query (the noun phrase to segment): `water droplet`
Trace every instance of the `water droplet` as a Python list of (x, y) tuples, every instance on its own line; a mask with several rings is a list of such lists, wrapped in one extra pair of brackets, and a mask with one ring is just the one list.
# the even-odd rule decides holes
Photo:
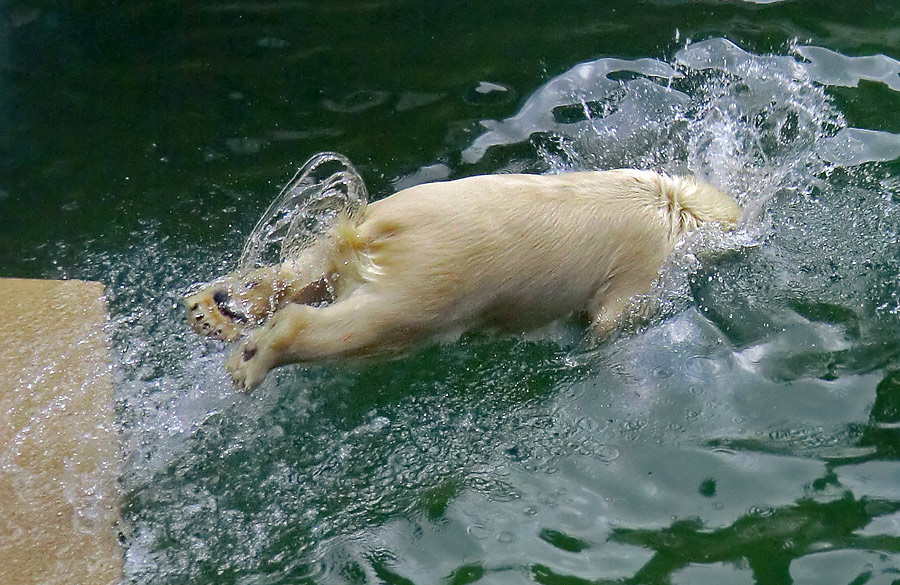
[(774, 508), (765, 506), (753, 506), (747, 511), (751, 515), (762, 517), (769, 517), (773, 516), (775, 511)]
[(511, 532), (507, 531), (503, 531), (498, 533), (496, 537), (497, 541), (501, 543), (506, 544), (511, 543), (515, 541), (515, 535)]
[(616, 460), (620, 455), (620, 451), (615, 447), (611, 445), (601, 445), (596, 452), (596, 456), (601, 460), (608, 463)]
[(474, 88), (465, 93), (464, 98), (466, 102), (475, 105), (496, 105), (510, 102), (516, 98), (517, 94), (512, 87), (503, 84), (492, 82), (482, 81)]
[(674, 369), (670, 367), (666, 366), (659, 366), (661, 367), (654, 368), (651, 374), (652, 376), (663, 379), (669, 378), (674, 375)]
[(488, 537), (488, 530), (483, 524), (479, 523), (471, 524), (467, 529), (467, 533), (473, 538), (477, 540), (482, 540)]

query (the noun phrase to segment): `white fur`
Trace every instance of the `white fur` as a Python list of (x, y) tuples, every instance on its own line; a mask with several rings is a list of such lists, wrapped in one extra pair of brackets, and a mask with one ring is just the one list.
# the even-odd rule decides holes
[(285, 301), (261, 328), (257, 328), (226, 363), (237, 385), (249, 389), (259, 384), (271, 368), (293, 362), (401, 351), (417, 343), (489, 325), (522, 332), (576, 312), (587, 314), (594, 334), (602, 338), (616, 326), (630, 297), (647, 292), (665, 259), (685, 233), (710, 220), (731, 229), (741, 213), (734, 201), (714, 188), (689, 177), (668, 177), (650, 171), (619, 170), (548, 175), (492, 175), (414, 186), (370, 205), (359, 224), (343, 223), (324, 244), (306, 253), (305, 265), (316, 265), (337, 296), (324, 307)]

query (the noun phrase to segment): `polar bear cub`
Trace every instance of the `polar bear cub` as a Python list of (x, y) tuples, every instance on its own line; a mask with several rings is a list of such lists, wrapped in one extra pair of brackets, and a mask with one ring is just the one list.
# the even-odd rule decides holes
[(625, 169), (546, 175), (489, 175), (414, 186), (369, 205), (359, 221), (343, 220), (296, 259), (251, 273), (229, 275), (185, 299), (190, 321), (196, 331), (228, 342), (255, 328), (225, 363), (236, 385), (248, 391), (258, 385), (272, 368), (288, 363), (399, 352), (417, 343), (455, 336), (472, 328), (496, 326), (513, 331), (525, 331), (577, 312), (587, 315), (593, 335), (602, 339), (618, 324), (630, 298), (648, 292), (664, 261), (684, 235), (704, 223), (713, 222), (728, 230), (736, 226), (741, 210), (733, 199), (698, 179)]

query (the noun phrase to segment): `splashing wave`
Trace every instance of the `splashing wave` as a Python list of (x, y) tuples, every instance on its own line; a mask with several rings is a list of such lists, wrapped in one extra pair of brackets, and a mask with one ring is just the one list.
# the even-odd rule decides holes
[[(221, 370), (222, 346), (185, 335), (172, 292), (188, 277), (183, 267), (162, 276), (150, 267), (170, 258), (164, 243), (135, 253), (134, 263), (109, 262), (122, 377), (120, 401), (128, 454), (125, 516), (131, 527), (126, 571), (131, 582), (356, 582), (390, 575), (382, 540), (390, 523), (415, 517), (434, 524), (468, 521), (473, 541), (479, 525), (454, 504), (472, 495), (522, 509), (526, 523), (534, 510), (553, 508), (550, 476), (568, 474), (569, 485), (600, 510), (607, 500), (590, 490), (599, 478), (614, 489), (616, 474), (603, 472), (611, 465), (628, 470), (640, 441), (676, 445), (712, 436), (731, 446), (768, 444), (784, 436), (815, 437), (804, 446), (812, 452), (851, 440), (842, 425), (865, 416), (852, 409), (861, 401), (822, 389), (840, 376), (865, 376), (896, 356), (900, 295), (897, 283), (900, 184), (889, 173), (899, 149), (896, 134), (851, 127), (828, 93), (830, 84), (851, 87), (864, 78), (897, 92), (898, 63), (884, 56), (849, 58), (817, 47), (792, 47), (786, 55), (754, 55), (721, 38), (687, 45), (669, 63), (653, 59), (603, 59), (579, 65), (541, 86), (511, 119), (493, 122), (462, 154), (464, 161), (477, 162), (489, 152), (500, 169), (530, 144), (529, 164), (553, 170), (631, 166), (697, 174), (738, 196), (750, 219), (743, 234), (720, 247), (731, 251), (710, 270), (695, 257), (703, 247), (685, 246), (668, 275), (672, 309), (644, 333), (618, 339), (601, 352), (602, 365), (575, 360), (555, 343), (473, 337), (451, 347), (429, 349), (401, 364), (390, 362), (347, 371), (307, 368), (277, 372), (277, 383), (248, 399), (233, 396)], [(522, 525), (513, 525), (477, 546), (522, 568), (534, 560), (505, 547)], [(818, 406), (816, 413), (796, 412), (801, 399), (785, 400), (779, 382), (796, 382), (793, 391)], [(414, 557), (420, 545), (395, 530), (391, 546)], [(742, 400), (740, 391), (752, 387), (755, 401)]]

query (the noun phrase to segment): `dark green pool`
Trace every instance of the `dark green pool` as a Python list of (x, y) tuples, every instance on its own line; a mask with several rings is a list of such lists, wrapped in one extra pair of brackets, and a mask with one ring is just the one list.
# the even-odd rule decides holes
[[(122, 481), (127, 583), (231, 584), (374, 583), (897, 584), (900, 580), (900, 8), (893, 1), (678, 2), (329, 2), (224, 0), (215, 2), (57, 2), (25, 0), (0, 4), (0, 276), (91, 278), (108, 285), (126, 461)], [(301, 163), (321, 150), (341, 151), (357, 165), (374, 199), (418, 182), (490, 172), (544, 172), (629, 166), (699, 174), (737, 196), (752, 220), (727, 242), (700, 242), (679, 251), (663, 272), (654, 316), (587, 353), (575, 325), (522, 339), (476, 334), (390, 362), (283, 368), (251, 396), (235, 395), (221, 367), (228, 348), (189, 334), (177, 302), (187, 287), (230, 269), (259, 215)]]

